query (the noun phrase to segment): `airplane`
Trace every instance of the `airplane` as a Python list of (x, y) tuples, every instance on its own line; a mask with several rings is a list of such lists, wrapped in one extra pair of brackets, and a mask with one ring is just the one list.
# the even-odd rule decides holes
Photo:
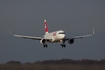
[[(69, 44), (73, 44), (74, 43), (74, 39), (81, 39), (87, 37), (95, 35), (94, 34), (94, 30), (93, 28), (93, 33), (91, 34), (80, 36), (78, 36), (70, 38), (66, 38), (66, 36), (65, 31), (61, 30), (56, 31), (52, 32), (49, 32), (48, 27), (46, 20), (44, 20), (44, 24), (45, 28), (44, 27), (45, 31), (45, 35), (42, 37), (28, 36), (21, 35), (17, 35), (13, 34), (13, 36), (22, 38), (27, 39), (39, 40), (41, 44), (42, 44), (44, 48), (47, 48), (48, 47), (47, 42), (52, 43), (56, 42), (60, 42), (62, 49), (64, 47), (65, 48), (66, 47), (65, 42), (66, 41), (68, 41)], [(10, 30), (9, 29), (10, 34), (12, 34)]]

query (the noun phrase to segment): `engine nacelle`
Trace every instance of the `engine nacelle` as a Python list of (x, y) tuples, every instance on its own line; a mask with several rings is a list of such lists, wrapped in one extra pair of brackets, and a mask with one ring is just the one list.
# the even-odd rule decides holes
[(45, 44), (46, 42), (46, 40), (45, 39), (41, 39), (40, 42), (41, 44)]
[(68, 42), (69, 44), (73, 44), (74, 43), (74, 39), (69, 39)]

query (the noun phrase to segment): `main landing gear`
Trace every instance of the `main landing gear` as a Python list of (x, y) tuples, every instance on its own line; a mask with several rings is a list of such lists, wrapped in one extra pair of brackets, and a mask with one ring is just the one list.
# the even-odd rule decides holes
[(49, 46), (46, 44), (44, 44), (43, 47), (46, 48)]
[(61, 42), (62, 49), (64, 47), (65, 49), (66, 45), (64, 43), (66, 42), (63, 40), (59, 41)]
[(66, 45), (65, 44), (61, 44), (62, 48), (64, 47), (65, 49)]

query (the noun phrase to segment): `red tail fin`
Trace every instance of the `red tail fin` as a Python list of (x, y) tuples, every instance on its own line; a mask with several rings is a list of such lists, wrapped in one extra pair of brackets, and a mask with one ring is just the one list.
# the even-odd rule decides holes
[(45, 32), (46, 33), (48, 33), (48, 27), (46, 21), (47, 20), (44, 20)]

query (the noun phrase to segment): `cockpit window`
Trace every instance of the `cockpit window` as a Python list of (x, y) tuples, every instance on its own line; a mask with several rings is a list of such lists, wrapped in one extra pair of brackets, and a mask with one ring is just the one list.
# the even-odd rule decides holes
[(65, 32), (61, 32), (58, 34), (65, 34)]

